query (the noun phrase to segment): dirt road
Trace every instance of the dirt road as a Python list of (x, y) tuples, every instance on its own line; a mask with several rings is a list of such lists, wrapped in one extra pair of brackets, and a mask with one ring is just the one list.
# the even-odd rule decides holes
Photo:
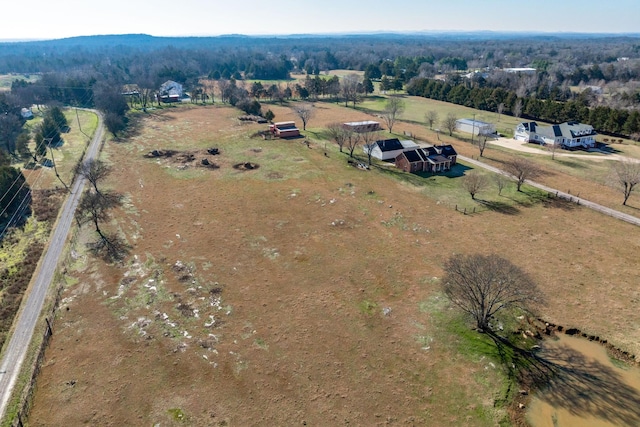
[[(71, 192), (64, 205), (57, 222), (52, 231), (50, 242), (43, 255), (39, 268), (33, 278), (21, 310), (0, 365), (0, 421), (4, 416), (11, 396), (22, 366), (48, 291), (68, 235), (75, 212), (85, 184), (85, 179), (77, 178), (73, 184)], [(99, 120), (94, 136), (87, 149), (85, 160), (95, 158), (100, 148), (103, 137), (103, 125), (102, 116), (98, 114)]]

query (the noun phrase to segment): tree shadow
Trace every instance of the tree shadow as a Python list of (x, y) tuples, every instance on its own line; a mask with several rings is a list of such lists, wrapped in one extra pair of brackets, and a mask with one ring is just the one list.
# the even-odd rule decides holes
[(573, 201), (560, 197), (548, 197), (541, 200), (545, 208), (551, 208), (560, 209), (566, 211), (572, 211), (578, 208), (578, 205)]
[(492, 333), (488, 333), (494, 342), (500, 357), (510, 376), (516, 378), (522, 383), (529, 384), (537, 393), (538, 398), (554, 406), (560, 406), (574, 415), (595, 417), (609, 422), (615, 425), (640, 425), (640, 392), (626, 383), (622, 376), (613, 369), (566, 346), (543, 350), (538, 353), (518, 348), (504, 338)]
[(478, 199), (476, 197), (476, 201), (481, 204), (489, 210), (507, 215), (516, 215), (520, 213), (520, 210), (514, 206), (508, 203), (497, 201), (493, 201)]
[(556, 158), (554, 161), (565, 166), (575, 169), (587, 169), (587, 165), (580, 163), (576, 161), (568, 160), (560, 158)]

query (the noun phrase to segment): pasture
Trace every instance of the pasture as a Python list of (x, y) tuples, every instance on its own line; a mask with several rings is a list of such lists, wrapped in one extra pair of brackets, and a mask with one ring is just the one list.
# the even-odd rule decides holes
[[(493, 426), (506, 420), (507, 379), (479, 334), (468, 333), (468, 324), (439, 292), (443, 262), (454, 253), (496, 253), (528, 271), (543, 291), (547, 302), (539, 313), (544, 319), (601, 336), (636, 354), (640, 353), (635, 260), (638, 249), (635, 227), (570, 204), (547, 200), (526, 187), (523, 195), (508, 190), (501, 198), (508, 209), (485, 210), (470, 216), (455, 211), (451, 205), (467, 199), (455, 176), (421, 177), (399, 174), (380, 164), (368, 171), (352, 168), (334, 144), (322, 141), (322, 129), (330, 122), (372, 119), (367, 112), (320, 101), (306, 134), (308, 140), (265, 140), (253, 136), (266, 126), (237, 121), (238, 111), (222, 106), (181, 106), (142, 116), (138, 133), (125, 140), (106, 144), (104, 156), (114, 168), (108, 185), (126, 196), (126, 203), (112, 220), (133, 248), (125, 266), (110, 266), (89, 257), (83, 246), (89, 231), (79, 234), (69, 266), (64, 301), (39, 380), (29, 425), (89, 424), (98, 425), (240, 425), (329, 424), (376, 425), (386, 423)], [(426, 141), (437, 142), (437, 136), (421, 123), (398, 123), (396, 132), (411, 131)], [(571, 172), (578, 167), (566, 165), (567, 171), (550, 172), (546, 180), (572, 179), (589, 190), (596, 185)], [(297, 119), (289, 106), (269, 105), (279, 120)], [(505, 149), (487, 149), (487, 160), (497, 165), (510, 155)], [(466, 142), (439, 135), (465, 155), (476, 151)], [(151, 150), (175, 150), (187, 157), (146, 158)], [(220, 154), (208, 158), (216, 167), (204, 168), (199, 161), (209, 147), (220, 148)], [(420, 121), (429, 105), (406, 115), (408, 120)], [(258, 167), (237, 168), (246, 162)]]

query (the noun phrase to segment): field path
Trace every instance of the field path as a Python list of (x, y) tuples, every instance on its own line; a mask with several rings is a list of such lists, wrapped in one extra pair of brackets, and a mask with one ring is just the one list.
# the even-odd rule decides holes
[[(604, 214), (627, 222), (635, 225), (640, 226), (640, 218), (621, 212), (573, 195), (558, 190), (530, 180), (526, 180), (525, 183), (529, 185), (555, 195), (557, 196), (584, 206)], [(457, 155), (458, 159), (470, 164), (489, 170), (495, 173), (501, 174), (509, 177), (515, 179), (513, 176), (502, 170), (465, 156)]]
[[(32, 279), (31, 283), (21, 307), (15, 326), (7, 345), (3, 358), (0, 362), (0, 421), (4, 416), (11, 396), (29, 347), (37, 321), (39, 317), (69, 232), (86, 180), (78, 176), (73, 185), (70, 194), (65, 203), (51, 234), (50, 241), (40, 261), (39, 267)], [(86, 152), (85, 160), (95, 158), (101, 145), (104, 130), (102, 117), (98, 112), (98, 125)]]

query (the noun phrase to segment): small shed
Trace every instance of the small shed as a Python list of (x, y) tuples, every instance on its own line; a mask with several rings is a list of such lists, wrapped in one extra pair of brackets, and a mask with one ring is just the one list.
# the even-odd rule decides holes
[(478, 120), (470, 119), (458, 119), (456, 122), (456, 129), (459, 131), (469, 133), (475, 135), (491, 135), (496, 133), (495, 125)]

